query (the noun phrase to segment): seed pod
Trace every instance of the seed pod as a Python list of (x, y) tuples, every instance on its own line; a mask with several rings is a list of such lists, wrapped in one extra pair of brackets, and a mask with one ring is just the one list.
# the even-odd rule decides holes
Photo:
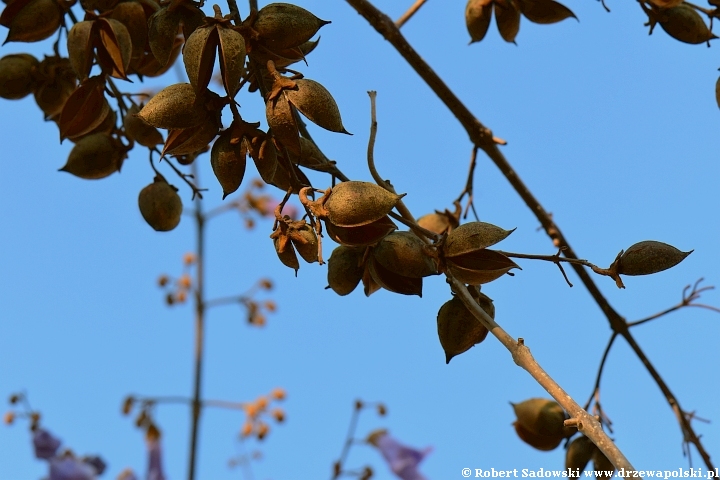
[(168, 64), (171, 57), (181, 20), (181, 9), (170, 11), (165, 7), (160, 9), (148, 19), (148, 41), (153, 55), (161, 67)]
[(552, 436), (540, 435), (533, 433), (526, 429), (516, 421), (513, 425), (517, 434), (524, 442), (537, 449), (543, 451), (550, 451), (556, 448), (562, 441), (564, 437), (556, 436)]
[(77, 80), (70, 63), (69, 59), (61, 57), (54, 56), (52, 57), (46, 57), (39, 65), (36, 71), (37, 87), (34, 93), (34, 97), (37, 104), (44, 113), (47, 119), (52, 119), (59, 115), (62, 110), (65, 103), (69, 97), (76, 88)]
[(663, 10), (659, 17), (658, 21), (665, 32), (674, 38), (682, 42), (692, 44), (700, 44), (717, 37), (710, 31), (697, 11), (688, 5), (684, 3), (677, 6)]
[(119, 21), (112, 18), (103, 18), (101, 17), (94, 22), (98, 32), (93, 34), (99, 39), (97, 46), (97, 59), (102, 68), (113, 77), (127, 80), (127, 74), (132, 56), (132, 40), (129, 32), (125, 25)]
[[(120, 22), (126, 27), (130, 35), (132, 48), (131, 59), (141, 59), (148, 39), (148, 23), (143, 5), (138, 1), (130, 0), (132, 1), (124, 1), (118, 4), (112, 9), (111, 18)], [(154, 6), (155, 10), (158, 7)]]
[[(194, 127), (204, 122), (207, 118), (207, 110), (198, 102), (192, 85), (185, 82), (168, 86), (153, 96), (138, 114), (148, 124), (158, 128), (169, 129), (184, 129)], [(209, 92), (212, 98), (217, 97), (215, 93)]]
[(327, 221), (325, 223), (327, 235), (334, 241), (342, 245), (350, 247), (358, 247), (374, 245), (398, 228), (386, 215), (377, 221), (357, 227), (339, 227)]
[[(479, 322), (458, 297), (454, 297), (440, 308), (437, 319), (438, 336), (446, 357), (446, 365), (455, 356), (462, 354), (477, 344), (481, 343), (487, 336), (488, 330)], [(490, 298), (481, 293), (480, 306), (490, 317), (494, 318), (495, 308)]]
[(148, 124), (141, 118), (137, 115), (143, 106), (132, 105), (128, 111), (124, 119), (124, 126), (126, 135), (134, 141), (146, 147), (151, 148), (163, 143), (163, 138), (159, 131), (154, 127)]
[(104, 94), (105, 82), (103, 75), (86, 79), (70, 96), (63, 107), (59, 120), (60, 140), (67, 138), (75, 139), (84, 135), (98, 127), (106, 118), (111, 108)]
[(357, 286), (362, 278), (364, 267), (361, 263), (365, 249), (361, 248), (346, 247), (341, 245), (334, 249), (328, 261), (328, 285), (337, 294), (343, 296), (347, 295), (353, 291)]
[(653, 241), (643, 241), (633, 245), (624, 252), (620, 258), (617, 265), (617, 273), (631, 276), (640, 275), (646, 275), (660, 272), (676, 265), (686, 258), (693, 251), (683, 252), (670, 245), (661, 242)]
[(292, 107), (285, 95), (282, 92), (280, 95), (266, 102), (266, 117), (269, 127), (272, 129), (273, 137), (292, 153), (299, 156), (301, 152), (298, 129)]
[(593, 455), (593, 467), (597, 478), (604, 478), (609, 479), (614, 475), (615, 469), (614, 465), (607, 458), (597, 447)]
[(211, 151), (211, 164), (214, 173), (223, 188), (223, 199), (238, 189), (242, 182), (246, 167), (246, 152), (243, 146), (242, 142), (232, 143), (231, 130), (229, 129), (223, 132), (215, 142)]
[(460, 282), (472, 285), (478, 285), (488, 283), (499, 278), (514, 268), (520, 268), (516, 263), (504, 255), (492, 250), (486, 249), (479, 250), (447, 259), (447, 270)]
[(597, 448), (588, 437), (582, 435), (570, 443), (566, 452), (565, 468), (568, 468), (574, 470), (584, 471)]
[(484, 38), (488, 30), (492, 15), (492, 0), (468, 0), (465, 11), (465, 17), (467, 30), (471, 37), (471, 43), (478, 42)]
[(67, 37), (67, 43), (68, 55), (74, 71), (77, 76), (81, 81), (85, 80), (88, 76), (92, 67), (93, 59), (93, 44), (92, 35), (95, 22), (87, 20), (76, 23), (69, 31)]
[(334, 99), (327, 89), (317, 82), (307, 79), (299, 79), (294, 81), (297, 85), (297, 89), (286, 89), (284, 92), (289, 102), (311, 121), (321, 127), (334, 132), (349, 134), (344, 127), (341, 120), (340, 112)]
[(381, 219), (389, 213), (404, 195), (396, 195), (373, 183), (357, 181), (348, 181), (335, 185), (324, 204), (327, 219), (336, 226), (347, 227), (355, 227), (365, 225)]
[(185, 129), (175, 130), (169, 130), (167, 138), (164, 147), (162, 151), (162, 155), (168, 154), (175, 155), (188, 155), (196, 153), (206, 148), (213, 140), (216, 136), (219, 130), (219, 126), (217, 120), (208, 116), (204, 122), (197, 126)]
[(448, 236), (443, 251), (446, 257), (454, 257), (477, 251), (488, 247), (500, 242), (512, 233), (515, 229), (509, 231), (488, 223), (482, 222), (470, 222), (455, 228)]
[(377, 262), (386, 269), (406, 277), (416, 278), (420, 278), (432, 275), (436, 273), (435, 265), (432, 259), (424, 253), (424, 249), (425, 243), (412, 233), (405, 231), (400, 232), (394, 232), (383, 238), (373, 250), (373, 256)]
[(253, 140), (245, 139), (248, 150), (263, 181), (269, 184), (272, 182), (278, 167), (277, 150), (271, 136), (269, 135), (259, 135), (252, 138)]
[(406, 295), (417, 295), (422, 297), (422, 278), (418, 278), (406, 277), (384, 267), (376, 260), (374, 256), (369, 256), (366, 267), (375, 283), (381, 287), (391, 292)]
[(147, 223), (156, 231), (169, 231), (174, 229), (180, 223), (183, 207), (182, 202), (180, 197), (177, 193), (177, 188), (168, 184), (162, 176), (159, 175), (155, 177), (154, 182), (142, 189), (139, 195), (138, 202), (141, 214)]
[(435, 212), (430, 214), (424, 215), (417, 220), (419, 226), (437, 234), (441, 234), (451, 231), (458, 226), (457, 220), (453, 216), (443, 212)]
[(279, 258), (283, 264), (295, 270), (295, 274), (297, 275), (297, 272), (300, 267), (292, 242), (288, 241), (283, 242), (278, 239), (274, 239), (274, 244), (276, 252)]
[(332, 22), (319, 19), (310, 12), (300, 7), (285, 3), (273, 3), (267, 5), (259, 10), (253, 28), (258, 34), (262, 42), (275, 51), (299, 46), (313, 37), (321, 27)]
[(541, 398), (533, 398), (516, 404), (512, 404), (517, 418), (517, 422), (526, 430), (537, 435), (565, 437), (564, 427), (565, 413), (561, 406), (556, 402), (552, 400)]
[(0, 60), (0, 97), (7, 99), (21, 99), (33, 92), (35, 85), (35, 81), (34, 74), (39, 64), (38, 60), (33, 56), (29, 54), (12, 54), (4, 56)]
[(297, 251), (304, 260), (308, 263), (318, 262), (318, 241), (317, 236), (312, 227), (305, 222), (305, 220), (300, 220), (291, 223), (289, 227), (289, 234), (292, 242)]
[(498, 29), (501, 36), (506, 42), (515, 43), (515, 37), (519, 31), (521, 14), (515, 0), (494, 0), (494, 12)]
[(216, 56), (216, 50), (218, 43), (218, 34), (215, 25), (210, 24), (196, 29), (187, 39), (183, 48), (183, 59), (188, 79), (195, 89), (196, 93), (199, 93), (206, 89), (211, 78)]
[(519, 0), (519, 6), (522, 13), (529, 20), (535, 23), (542, 24), (550, 24), (559, 22), (567, 18), (577, 18), (572, 11), (563, 5), (553, 0)]
[(97, 10), (101, 12), (107, 11), (113, 8), (118, 2), (118, 0), (80, 0), (80, 3), (83, 9), (92, 11), (93, 10)]
[(6, 26), (9, 30), (7, 37), (4, 43), (16, 41), (21, 42), (35, 42), (43, 40), (53, 35), (62, 23), (64, 13), (56, 0), (37, 0), (23, 1), (17, 0), (12, 2), (5, 8), (0, 16), (0, 25)]
[(126, 155), (118, 141), (106, 133), (96, 133), (78, 140), (69, 155), (67, 163), (60, 170), (84, 179), (99, 179), (104, 178), (119, 170)]
[(241, 78), (245, 69), (246, 48), (243, 36), (236, 31), (228, 27), (218, 26), (219, 46), (219, 59), (221, 76), (225, 90), (231, 98), (237, 93)]

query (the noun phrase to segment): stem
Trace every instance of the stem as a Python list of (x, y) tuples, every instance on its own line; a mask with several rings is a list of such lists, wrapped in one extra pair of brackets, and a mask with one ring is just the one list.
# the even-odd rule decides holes
[(607, 435), (598, 421), (586, 411), (549, 376), (535, 360), (522, 338), (516, 340), (500, 327), (478, 304), (471, 296), (467, 290), (466, 286), (446, 273), (453, 290), (464, 304), (476, 318), (484, 326), (509, 350), (515, 363), (526, 371), (559, 403), (572, 418), (576, 419), (578, 430), (590, 438), (593, 442), (618, 469), (623, 468), (627, 472), (636, 470)]
[[(202, 203), (200, 198), (196, 197), (195, 201), (196, 243), (196, 267), (195, 308), (195, 336), (194, 359), (193, 395), (192, 404), (190, 446), (188, 480), (195, 480), (199, 425), (202, 406), (201, 392), (204, 336), (205, 311), (204, 286), (204, 224), (205, 220), (202, 209)], [(193, 162), (192, 167), (193, 176), (197, 179), (197, 165)]]
[(397, 28), (401, 28), (421, 7), (425, 4), (427, 0), (416, 0), (414, 4), (397, 20), (396, 20), (395, 24)]
[(355, 405), (346, 437), (340, 457), (336, 464), (336, 468), (331, 480), (336, 480), (342, 473), (342, 466), (346, 459), (353, 442), (360, 412), (363, 404), (358, 400)]
[[(412, 47), (397, 28), (392, 20), (366, 0), (345, 0), (361, 15), (392, 45), (456, 117), (466, 131), (473, 145), (482, 149), (495, 164), (533, 213), (556, 245), (565, 246), (564, 255), (569, 258), (579, 259), (552, 218), (523, 182), (498, 148), (491, 131), (481, 123)], [(585, 269), (579, 265), (572, 266), (586, 288), (605, 315), (612, 329), (625, 339), (660, 389), (673, 410), (680, 409), (679, 402), (629, 331), (624, 319), (614, 310)], [(687, 418), (680, 416), (679, 421), (683, 434), (697, 449), (708, 469), (715, 470), (711, 459)]]
[(605, 364), (612, 346), (614, 342), (617, 337), (617, 333), (613, 332), (609, 340), (604, 352), (599, 366), (597, 375), (592, 394), (588, 400), (584, 408), (586, 410), (588, 409), (593, 398), (599, 390), (601, 379)]

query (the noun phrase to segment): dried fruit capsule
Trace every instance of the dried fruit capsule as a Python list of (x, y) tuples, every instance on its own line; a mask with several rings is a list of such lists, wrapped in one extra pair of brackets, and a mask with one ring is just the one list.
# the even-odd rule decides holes
[(60, 170), (84, 179), (102, 179), (119, 170), (126, 155), (118, 141), (106, 133), (95, 133), (79, 139), (69, 154), (67, 163)]
[(435, 265), (431, 258), (425, 254), (423, 248), (425, 243), (412, 233), (405, 231), (400, 232), (395, 232), (383, 238), (373, 250), (373, 255), (376, 261), (385, 268), (398, 274), (406, 277), (419, 278), (429, 276), (436, 273)]
[(303, 8), (287, 3), (271, 3), (260, 9), (253, 26), (264, 43), (273, 50), (280, 50), (299, 46), (312, 38), (319, 29), (330, 22), (322, 20)]
[[(446, 363), (450, 362), (453, 357), (463, 353), (475, 345), (480, 343), (487, 337), (488, 329), (483, 326), (467, 308), (459, 298), (454, 297), (440, 308), (437, 318), (437, 326), (439, 339), (446, 356)], [(494, 318), (495, 308), (490, 298), (481, 293), (478, 303), (490, 317)]]
[(403, 195), (396, 195), (373, 183), (357, 181), (347, 181), (339, 184), (333, 188), (324, 206), (326, 213), (325, 217), (334, 225), (342, 227), (355, 227), (369, 224), (382, 218), (390, 212)]
[(356, 288), (363, 276), (363, 267), (361, 263), (365, 249), (342, 246), (338, 246), (333, 251), (328, 262), (328, 281), (329, 287), (339, 295), (343, 296), (349, 294)]
[(569, 444), (566, 454), (565, 467), (574, 470), (584, 471), (587, 465), (592, 458), (594, 453), (597, 448), (587, 436), (581, 435)]
[(541, 398), (533, 398), (516, 404), (512, 404), (519, 424), (528, 431), (534, 434), (540, 435), (565, 437), (564, 425), (565, 413), (561, 406), (556, 402), (552, 400)]
[(686, 258), (693, 251), (687, 252), (683, 252), (672, 246), (658, 241), (643, 241), (635, 244), (628, 248), (622, 255), (617, 264), (617, 273), (631, 276), (640, 275), (645, 275), (657, 273), (670, 268), (676, 265)]
[(32, 93), (35, 84), (34, 77), (34, 72), (39, 64), (38, 60), (30, 54), (14, 54), (5, 56), (0, 59), (0, 97), (7, 99), (20, 99)]
[(459, 226), (450, 232), (448, 236), (443, 250), (446, 257), (453, 257), (477, 251), (491, 246), (503, 240), (516, 229), (506, 230), (492, 224), (483, 222), (470, 222)]
[(180, 197), (177, 193), (177, 188), (168, 184), (162, 176), (159, 175), (155, 177), (154, 182), (142, 189), (139, 195), (138, 202), (141, 214), (145, 220), (151, 227), (157, 231), (168, 231), (172, 230), (179, 224), (183, 208), (182, 202)]

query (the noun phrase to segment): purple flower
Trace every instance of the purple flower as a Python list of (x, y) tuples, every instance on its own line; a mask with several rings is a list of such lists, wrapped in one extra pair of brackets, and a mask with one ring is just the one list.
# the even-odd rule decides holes
[(49, 458), (50, 468), (49, 480), (96, 480), (96, 471), (93, 466), (78, 459), (71, 455), (59, 457)]
[(61, 441), (45, 430), (38, 428), (33, 433), (33, 444), (36, 457), (42, 459), (48, 459), (55, 456), (58, 449), (61, 443)]
[(418, 470), (418, 465), (423, 459), (433, 449), (429, 447), (423, 450), (418, 450), (401, 444), (387, 433), (387, 431), (382, 430), (372, 433), (368, 439), (369, 442), (378, 448), (388, 464), (390, 468), (397, 477), (403, 480), (427, 480)]
[(160, 444), (159, 439), (148, 439), (147, 444), (149, 456), (148, 463), (147, 480), (165, 480), (165, 476), (162, 467), (162, 450)]

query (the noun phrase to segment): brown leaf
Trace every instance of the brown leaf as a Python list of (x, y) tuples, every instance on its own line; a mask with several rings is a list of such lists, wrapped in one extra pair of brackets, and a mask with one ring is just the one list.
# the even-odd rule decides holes
[(216, 55), (216, 51), (219, 41), (217, 28), (213, 25), (197, 28), (186, 41), (183, 51), (183, 59), (188, 78), (198, 94), (206, 89), (212, 76)]
[(484, 38), (488, 30), (492, 15), (492, 0), (468, 0), (466, 5), (465, 16), (467, 30), (471, 37), (471, 43), (478, 42)]
[(495, 0), (494, 6), (494, 10), (497, 26), (502, 38), (507, 42), (511, 43), (515, 43), (515, 38), (519, 30), (520, 24), (521, 13), (516, 3), (516, 0)]
[(312, 80), (304, 79), (295, 80), (297, 86), (297, 90), (287, 89), (283, 91), (291, 104), (301, 112), (305, 116), (314, 123), (330, 131), (349, 134), (345, 129), (342, 123), (339, 110), (335, 101), (330, 93), (319, 83)]
[(87, 134), (100, 125), (109, 113), (110, 107), (104, 95), (105, 82), (103, 76), (96, 76), (88, 79), (80, 85), (67, 100), (60, 115), (59, 127), (61, 140), (68, 138), (72, 139)]
[(540, 24), (549, 24), (556, 23), (568, 18), (577, 18), (571, 10), (563, 5), (553, 0), (519, 0), (519, 4), (522, 14), (532, 22)]

